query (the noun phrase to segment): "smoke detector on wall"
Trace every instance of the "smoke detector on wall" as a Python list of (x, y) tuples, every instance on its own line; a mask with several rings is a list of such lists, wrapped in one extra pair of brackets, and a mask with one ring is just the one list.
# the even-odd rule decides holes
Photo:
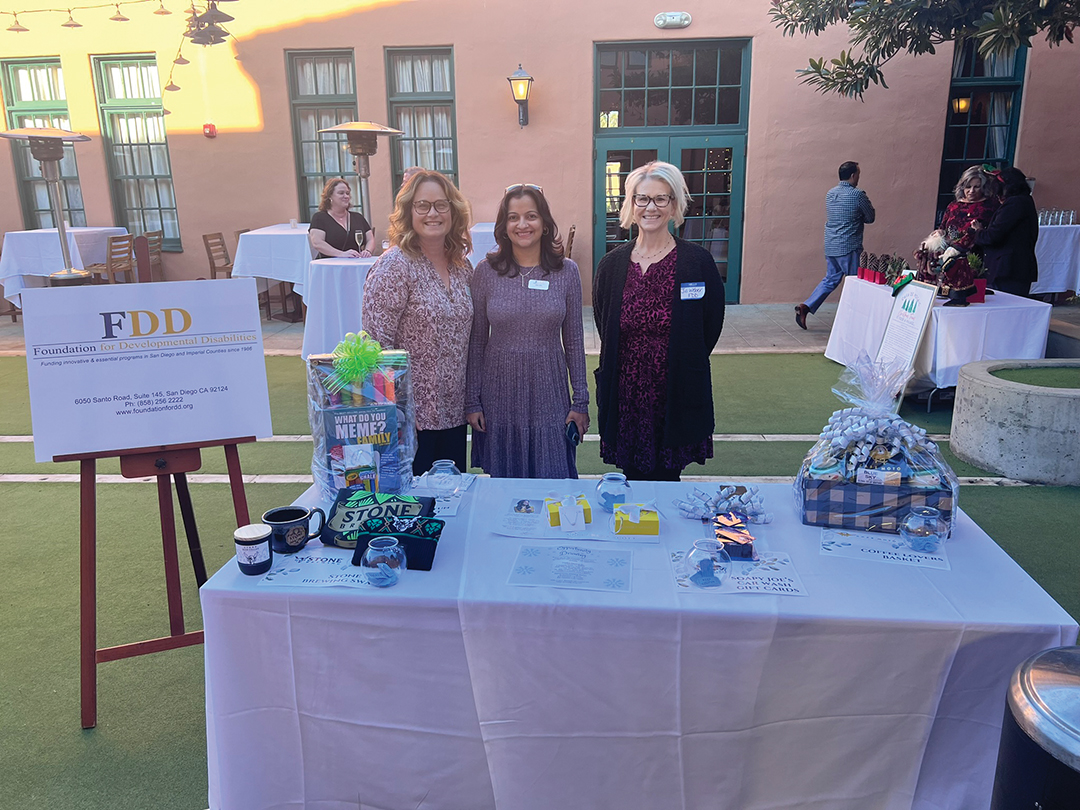
[(688, 27), (691, 23), (692, 19), (690, 14), (686, 12), (661, 12), (654, 17), (654, 24), (657, 28), (664, 29), (679, 29)]

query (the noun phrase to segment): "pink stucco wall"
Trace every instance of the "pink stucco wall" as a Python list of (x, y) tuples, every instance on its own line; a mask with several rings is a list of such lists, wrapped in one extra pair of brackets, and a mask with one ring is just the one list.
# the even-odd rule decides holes
[[(693, 16), (693, 25), (681, 31), (660, 31), (651, 20), (662, 8), (638, 0), (586, 3), (561, 0), (535, 5), (478, 0), (332, 1), (298, 20), (295, 4), (266, 0), (257, 7), (235, 4), (234, 43), (209, 49), (187, 48), (192, 64), (176, 71), (182, 92), (166, 94), (167, 126), (185, 252), (165, 256), (169, 279), (207, 275), (200, 234), (222, 230), (232, 245), (232, 232), (297, 217), (297, 197), (284, 50), (354, 48), (360, 120), (387, 121), (384, 46), (453, 46), (459, 174), (477, 221), (491, 221), (503, 188), (514, 181), (543, 184), (562, 228), (578, 225), (574, 253), (587, 280), (591, 274), (593, 194), (593, 55), (595, 42), (746, 38), (752, 39), (741, 301), (788, 302), (802, 299), (822, 274), (823, 197), (844, 159), (862, 163), (862, 183), (878, 210), (878, 222), (867, 228), (867, 249), (909, 253), (932, 225), (948, 91), (951, 46), (938, 56), (896, 59), (886, 70), (891, 90), (872, 89), (864, 102), (822, 96), (797, 82), (795, 72), (810, 56), (835, 55), (845, 44), (842, 29), (816, 39), (782, 38), (769, 19), (767, 2), (695, 0), (676, 5)], [(113, 218), (90, 72), (89, 54), (156, 51), (164, 83), (179, 37), (181, 14), (138, 23), (135, 29), (101, 22), (73, 32), (37, 25), (19, 37), (2, 31), (4, 57), (62, 56), (73, 128), (95, 138), (77, 149), (89, 223), (108, 224)], [(1067, 205), (1080, 178), (1072, 144), (1080, 119), (1080, 108), (1066, 102), (1080, 68), (1080, 48), (1049, 50), (1039, 44), (1031, 56), (1017, 164), (1039, 178), (1036, 193), (1040, 205)], [(392, 203), (389, 151), (384, 143), (372, 161), (372, 223), (382, 232)], [(506, 78), (520, 62), (535, 78), (528, 128), (519, 129)], [(0, 156), (0, 229), (22, 229), (10, 157)], [(218, 125), (219, 137), (208, 141), (200, 130), (209, 119)]]

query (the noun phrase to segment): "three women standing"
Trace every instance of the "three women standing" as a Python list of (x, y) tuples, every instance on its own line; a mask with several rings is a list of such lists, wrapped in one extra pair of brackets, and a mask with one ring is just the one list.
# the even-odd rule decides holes
[(414, 474), (425, 473), (436, 459), (452, 459), (461, 471), (466, 469), (465, 368), (473, 310), (468, 286), (472, 268), (466, 257), (471, 249), (469, 204), (449, 179), (436, 171), (420, 171), (398, 194), (390, 220), (389, 237), (392, 245), (371, 268), (365, 283), (362, 308), (363, 328), (386, 348), (403, 349), (410, 353), (417, 428), (417, 449), (413, 465)]
[(472, 462), (494, 477), (547, 478), (577, 478), (576, 445), (568, 441), (566, 429), (572, 424), (579, 437), (585, 434), (589, 422), (583, 334), (581, 285), (578, 266), (563, 255), (562, 243), (541, 186), (520, 184), (507, 188), (499, 208), (494, 229), (497, 248), (477, 266), (471, 281), (473, 320), (467, 369), (466, 417), (472, 428)]
[(671, 235), (669, 225), (681, 226), (690, 196), (680, 169), (666, 162), (652, 162), (632, 171), (625, 180), (625, 199), (619, 216), (622, 227), (638, 226), (637, 239), (608, 253), (599, 263), (594, 280), (593, 311), (601, 342), (600, 365), (595, 375), (602, 460), (621, 468), (629, 479), (677, 480), (686, 465), (712, 458), (713, 406), (709, 356), (721, 334), (724, 315), (724, 286), (712, 255), (701, 247)]

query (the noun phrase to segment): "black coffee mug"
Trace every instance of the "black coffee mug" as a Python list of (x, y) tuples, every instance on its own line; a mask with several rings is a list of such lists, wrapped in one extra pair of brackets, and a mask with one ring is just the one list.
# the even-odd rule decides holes
[[(272, 531), (271, 543), (274, 553), (285, 554), (292, 554), (303, 548), (309, 540), (318, 537), (325, 523), (325, 514), (320, 508), (308, 509), (298, 506), (286, 506), (272, 509), (263, 514), (261, 522), (271, 527)], [(309, 525), (312, 515), (317, 513), (321, 519), (318, 530), (309, 533)]]

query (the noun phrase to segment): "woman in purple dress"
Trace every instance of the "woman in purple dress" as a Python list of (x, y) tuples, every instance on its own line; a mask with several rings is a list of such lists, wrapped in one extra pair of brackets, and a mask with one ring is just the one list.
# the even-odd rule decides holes
[(629, 479), (678, 480), (685, 465), (712, 457), (714, 420), (709, 357), (721, 334), (724, 315), (724, 287), (713, 256), (702, 247), (672, 236), (669, 225), (681, 226), (690, 196), (681, 171), (670, 163), (652, 162), (632, 171), (625, 180), (625, 199), (619, 216), (623, 228), (637, 227), (636, 239), (606, 254), (599, 264), (594, 280), (593, 310), (601, 342), (600, 365), (595, 375), (602, 460), (620, 467)]
[(472, 464), (495, 477), (546, 478), (577, 478), (575, 446), (567, 439), (567, 426), (573, 424), (581, 437), (589, 423), (583, 334), (581, 281), (576, 264), (563, 256), (562, 242), (541, 187), (519, 183), (508, 188), (500, 205), (494, 229), (497, 248), (475, 268), (470, 285), (474, 310), (467, 369), (466, 417), (472, 428)]

